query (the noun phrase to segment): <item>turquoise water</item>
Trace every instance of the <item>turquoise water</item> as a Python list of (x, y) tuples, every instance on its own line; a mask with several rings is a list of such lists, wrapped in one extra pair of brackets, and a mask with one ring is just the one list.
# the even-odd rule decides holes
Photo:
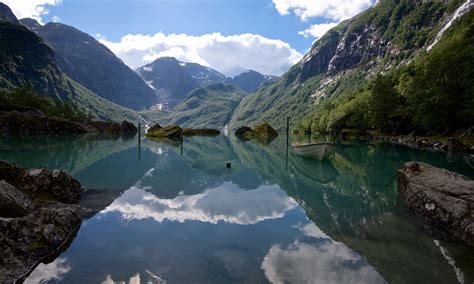
[(69, 248), (51, 263), (39, 265), (25, 282), (74, 283), (233, 283), (469, 283), (474, 282), (474, 255), (472, 250), (429, 226), (405, 208), (397, 196), (394, 174), (405, 161), (414, 160), (423, 161), (473, 177), (472, 161), (461, 156), (450, 156), (391, 145), (358, 143), (338, 145), (336, 153), (323, 163), (296, 156), (286, 146), (286, 138), (281, 137), (266, 146), (253, 142), (244, 142), (221, 135), (217, 137), (184, 138), (183, 144), (142, 139), (138, 146), (138, 137), (127, 139), (114, 139), (104, 136), (14, 138), (0, 139), (0, 157), (28, 167), (60, 168), (70, 173), (90, 190), (82, 197), (81, 205), (94, 210), (85, 215), (80, 230)]

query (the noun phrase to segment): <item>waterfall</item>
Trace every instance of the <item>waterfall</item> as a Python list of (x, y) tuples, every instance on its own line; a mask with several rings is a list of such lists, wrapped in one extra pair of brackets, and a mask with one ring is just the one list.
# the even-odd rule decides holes
[(474, 6), (474, 0), (466, 0), (454, 13), (452, 17), (442, 28), (438, 33), (433, 43), (427, 47), (428, 52), (429, 51), (434, 47), (432, 46), (436, 45), (441, 38), (445, 32), (445, 31), (449, 29), (454, 22), (468, 12), (471, 7)]

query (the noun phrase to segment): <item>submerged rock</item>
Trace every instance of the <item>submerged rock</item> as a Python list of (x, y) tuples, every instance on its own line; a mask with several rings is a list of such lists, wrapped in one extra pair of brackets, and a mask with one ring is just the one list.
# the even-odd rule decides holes
[(249, 140), (254, 139), (258, 142), (266, 145), (270, 144), (273, 140), (277, 138), (279, 134), (276, 130), (267, 123), (266, 123), (255, 126), (253, 129), (244, 125), (236, 130), (235, 135), (240, 139), (244, 141), (248, 141)]
[(474, 246), (474, 182), (465, 176), (442, 169), (420, 162), (408, 162), (398, 171), (397, 175), (398, 191), (405, 201), (409, 209), (426, 218), (433, 223), (472, 246)]
[(81, 223), (78, 202), (81, 189), (80, 183), (64, 172), (57, 170), (51, 171), (44, 169), (32, 169), (28, 170), (8, 162), (0, 160), (0, 250), (2, 254), (0, 261), (0, 283), (12, 283), (24, 280), (33, 269), (41, 262), (54, 259), (68, 244), (74, 237), (78, 230)]

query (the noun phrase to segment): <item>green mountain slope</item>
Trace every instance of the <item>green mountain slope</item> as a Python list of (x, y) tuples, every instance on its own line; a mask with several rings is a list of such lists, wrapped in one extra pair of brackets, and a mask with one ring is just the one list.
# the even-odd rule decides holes
[(193, 91), (167, 115), (165, 122), (168, 124), (178, 124), (183, 126), (196, 128), (203, 127), (222, 129), (225, 125), (229, 123), (233, 112), (245, 95), (246, 93), (232, 85), (218, 83), (196, 89)]
[(312, 108), (328, 97), (337, 97), (346, 95), (365, 86), (367, 81), (373, 79), (376, 75), (409, 63), (423, 52), (428, 45), (432, 42), (443, 25), (448, 21), (455, 10), (463, 1), (436, 2), (400, 0), (382, 0), (379, 4), (355, 17), (340, 24), (331, 30), (318, 40), (300, 62), (294, 66), (274, 84), (264, 87), (247, 97), (237, 109), (231, 124), (233, 128), (243, 125), (251, 125), (266, 121), (279, 128), (284, 127), (287, 116), (293, 117), (293, 121), (299, 121), (308, 116)]
[(54, 51), (39, 37), (25, 26), (8, 21), (0, 21), (0, 63), (0, 89), (5, 90), (10, 90), (28, 85), (32, 87), (34, 91), (40, 94), (45, 94), (53, 98), (63, 100), (71, 100), (91, 114), (103, 119), (117, 120), (130, 119), (135, 119), (136, 115), (133, 111), (118, 106), (104, 99), (99, 97), (87, 89), (63, 74), (56, 63)]

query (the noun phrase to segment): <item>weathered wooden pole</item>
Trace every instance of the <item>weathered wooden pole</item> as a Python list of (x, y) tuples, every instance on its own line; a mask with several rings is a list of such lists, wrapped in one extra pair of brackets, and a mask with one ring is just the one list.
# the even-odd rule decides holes
[(286, 138), (286, 147), (287, 145), (286, 154), (286, 159), (285, 168), (287, 172), (288, 166), (288, 159), (289, 153), (288, 155), (289, 149), (289, 141), (290, 125), (290, 117), (287, 117), (287, 121)]
[(141, 125), (139, 121), (138, 126), (138, 160), (142, 159), (141, 158)]

